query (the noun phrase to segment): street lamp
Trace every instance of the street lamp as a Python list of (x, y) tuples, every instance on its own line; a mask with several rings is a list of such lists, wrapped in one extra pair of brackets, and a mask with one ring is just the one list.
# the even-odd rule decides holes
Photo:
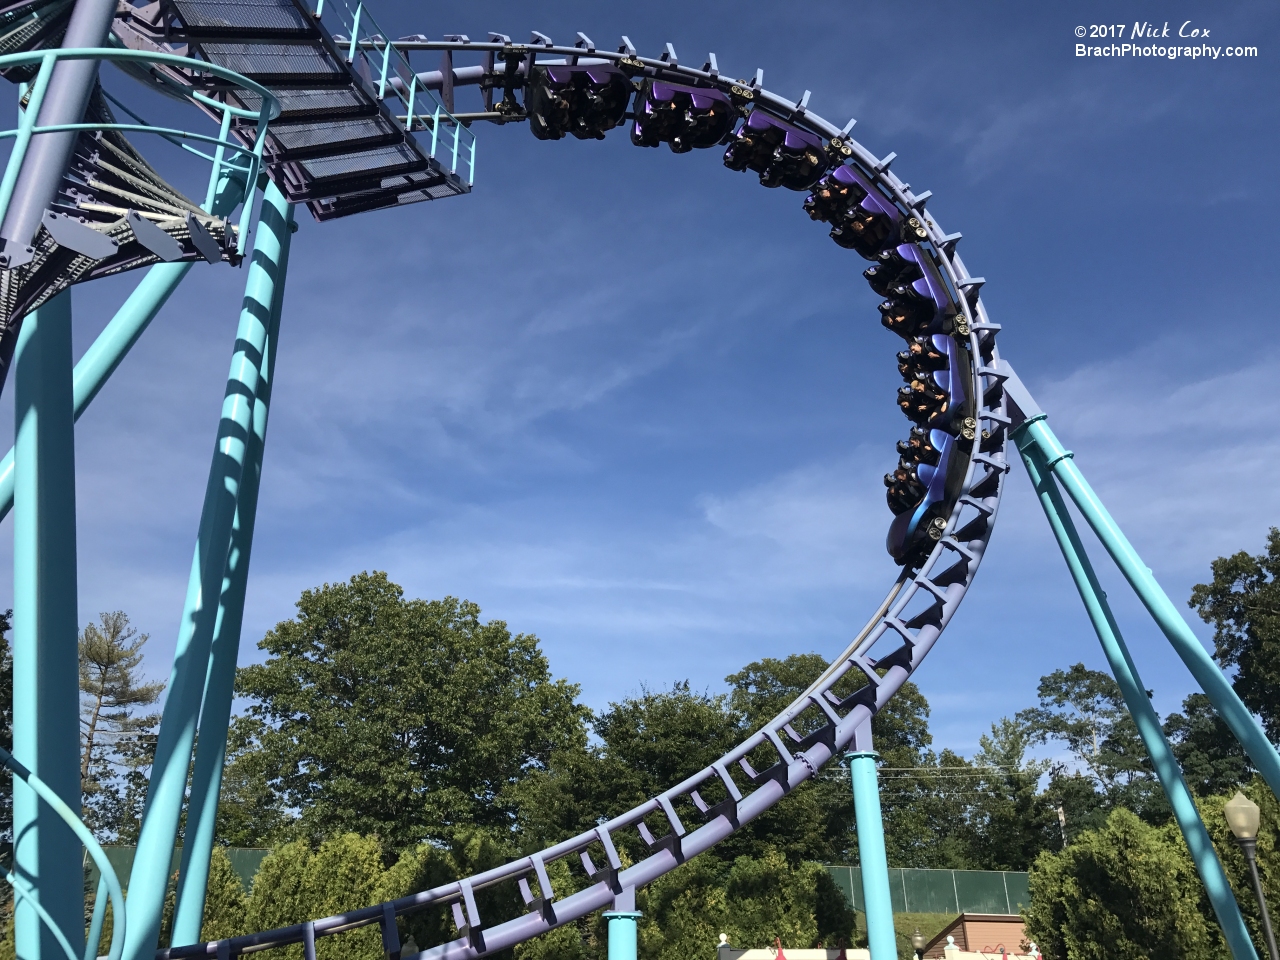
[(917, 927), (911, 941), (912, 946), (917, 960), (922, 960), (925, 947), (927, 942), (925, 938)]
[(1260, 821), (1260, 807), (1238, 790), (1234, 797), (1225, 805), (1224, 813), (1230, 828), (1248, 863), (1254, 889), (1259, 905), (1263, 930), (1271, 960), (1280, 960), (1256, 864), (1256, 839)]

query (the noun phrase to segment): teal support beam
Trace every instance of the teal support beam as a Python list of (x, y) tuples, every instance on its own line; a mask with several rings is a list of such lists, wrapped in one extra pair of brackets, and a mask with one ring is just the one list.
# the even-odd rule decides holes
[(1064, 449), (1048, 425), (1042, 412), (1029, 417), (1019, 429), (1032, 441), (1043, 456), (1047, 467), (1062, 485), (1185, 664), (1273, 791), (1280, 796), (1280, 756), (1235, 692), (1227, 679), (1160, 586), (1073, 462), (1072, 454)]
[[(73, 417), (78, 420), (193, 266), (191, 262), (178, 263), (159, 263), (152, 267), (74, 367), (73, 378)], [(215, 216), (222, 216), (234, 209), (243, 195), (243, 183), (229, 172), (210, 181), (211, 210)], [(12, 448), (0, 462), (0, 520), (7, 516), (13, 505), (14, 488), (13, 453)]]
[[(897, 946), (894, 925), (876, 763), (879, 755), (869, 748), (847, 753), (854, 803), (864, 904), (868, 930), (868, 942), (871, 960), (897, 960)], [(869, 746), (869, 733), (854, 740), (860, 746)]]
[[(25, 317), (15, 349), (15, 473), (13, 662), (15, 696), (12, 721), (14, 758), (48, 785), (75, 814), (81, 810), (76, 539), (75, 470), (72, 389), (71, 294), (65, 290)], [(69, 825), (18, 776), (13, 781), (14, 870), (78, 956), (84, 946), (84, 902), (81, 844)], [(61, 960), (65, 954), (57, 936), (25, 899), (18, 900), (15, 917), (16, 954), (24, 960)]]
[(216, 625), (198, 729), (199, 735), (194, 764), (177, 891), (177, 902), (171, 943), (175, 946), (200, 942), (210, 858), (212, 852), (238, 654), (272, 386), (278, 350), (279, 329), (295, 210), (289, 205), (267, 335), (265, 371), (259, 381), (254, 401), (252, 426), (224, 577), (220, 611)]
[(637, 930), (637, 921), (643, 915), (637, 911), (622, 911), (616, 910), (603, 913), (607, 921), (607, 960), (637, 960), (638, 941)]
[(176, 840), (187, 786), (194, 739), (204, 692), (231, 537), (252, 429), (253, 403), (263, 368), (282, 250), (287, 242), (289, 206), (279, 189), (269, 182), (264, 192), (237, 333), (211, 465), (169, 684), (157, 741), (157, 748), (130, 881), (127, 908), (126, 960), (150, 960), (156, 950), (170, 859)]
[(1231, 951), (1236, 960), (1256, 960), (1257, 954), (1226, 876), (1154, 710), (1058, 487), (1034, 438), (1025, 431), (1017, 431), (1015, 438), (1036, 492), (1109, 663), (1169, 801)]

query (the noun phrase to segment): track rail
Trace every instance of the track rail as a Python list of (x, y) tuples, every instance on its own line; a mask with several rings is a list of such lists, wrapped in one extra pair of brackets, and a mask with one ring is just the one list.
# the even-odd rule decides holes
[[(807, 109), (808, 93), (796, 102), (763, 89), (761, 73), (749, 82), (722, 78), (713, 55), (700, 70), (679, 65), (671, 46), (659, 60), (639, 57), (626, 39), (618, 53), (599, 51), (581, 34), (580, 45), (568, 48), (546, 43), (438, 41), (398, 42), (400, 48), (502, 56), (558, 57), (565, 63), (604, 61), (626, 67), (632, 75), (717, 89), (821, 138), (829, 156), (856, 169), (903, 217), (918, 217), (928, 235), (916, 245), (944, 286), (956, 312), (953, 337), (967, 355), (965, 384), (973, 422), (955, 439), (967, 459), (959, 494), (949, 500), (929, 553), (908, 563), (872, 619), (813, 685), (765, 726), (709, 766), (640, 805), (591, 830), (491, 870), (396, 900), (277, 930), (158, 951), (160, 960), (207, 956), (225, 957), (301, 942), (308, 960), (314, 960), (314, 938), (379, 923), (388, 956), (402, 955), (394, 918), (433, 905), (450, 907), (460, 936), (412, 955), (423, 960), (470, 960), (508, 948), (613, 904), (624, 891), (647, 884), (719, 842), (779, 802), (845, 749), (920, 665), (951, 620), (975, 576), (993, 529), (1008, 466), (1004, 450), (1009, 425), (995, 340), (999, 326), (990, 321), (978, 294), (983, 281), (971, 276), (955, 250), (960, 234), (947, 234), (924, 208), (929, 193), (916, 194), (889, 169), (895, 155), (879, 158), (838, 128)], [(514, 919), (486, 925), (474, 893), (501, 883), (517, 883), (528, 912)], [(614, 837), (636, 830), (649, 855), (624, 868)], [(564, 860), (583, 888), (558, 897), (547, 867)], [(499, 76), (503, 66), (491, 60), (479, 75)], [(653, 823), (665, 824), (665, 833), (655, 834)]]

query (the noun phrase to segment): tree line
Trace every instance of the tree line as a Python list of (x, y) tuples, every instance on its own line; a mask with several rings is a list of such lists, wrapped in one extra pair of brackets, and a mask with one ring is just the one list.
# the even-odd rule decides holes
[[(237, 692), (246, 706), (232, 724), (217, 835), (223, 845), (272, 847), (252, 891), (244, 893), (220, 856), (211, 885), (207, 938), (291, 922), (442, 883), (588, 830), (706, 766), (789, 704), (827, 665), (816, 653), (761, 659), (726, 677), (725, 691), (696, 690), (686, 681), (640, 690), (594, 713), (579, 702), (579, 687), (553, 675), (536, 637), (512, 632), (467, 601), (410, 599), (381, 572), (303, 592), (294, 617), (277, 625), (258, 644), (266, 659), (238, 671)], [(1075, 664), (1041, 678), (1037, 706), (994, 722), (971, 757), (933, 748), (926, 697), (909, 682), (872, 723), (881, 769), (886, 842), (891, 866), (1033, 870), (1033, 903), (1027, 922), (1048, 956), (1087, 956), (1061, 934), (1130, 922), (1124, 911), (1108, 908), (1088, 922), (1067, 909), (1084, 874), (1134, 889), (1115, 851), (1167, 859), (1169, 884), (1186, 874), (1185, 896), (1162, 899), (1164, 925), (1187, 935), (1161, 956), (1198, 956), (1196, 943), (1214, 949), (1216, 932), (1137, 732), (1111, 676)], [(819, 863), (858, 862), (847, 775), (832, 767), (711, 851), (643, 891), (645, 955), (663, 959), (705, 948), (723, 930), (743, 942), (855, 942), (855, 920)], [(143, 635), (118, 611), (85, 628), (80, 639), (85, 820), (105, 842), (135, 839), (154, 747), (161, 685), (142, 679)], [(1280, 531), (1272, 529), (1264, 555), (1238, 554), (1213, 562), (1213, 581), (1195, 587), (1190, 604), (1215, 628), (1216, 656), (1273, 738), (1280, 729), (1280, 707), (1268, 695), (1280, 665)], [(1253, 776), (1247, 760), (1204, 695), (1193, 694), (1163, 724), (1194, 793), (1210, 808)], [(572, 925), (518, 951), (534, 960), (542, 950), (586, 958), (602, 955), (598, 921)], [(0, 738), (8, 745), (13, 685), (6, 643), (0, 663)], [(404, 930), (434, 942), (454, 936), (449, 917), (422, 915)], [(515, 891), (495, 889), (481, 906), (487, 919), (525, 911)], [(618, 838), (620, 854), (630, 863), (649, 852), (630, 830)], [(1052, 743), (1072, 759), (1054, 764), (1032, 759), (1034, 749)], [(567, 873), (554, 879), (558, 895), (585, 880)], [(1263, 840), (1259, 847), (1268, 877), (1274, 843)]]

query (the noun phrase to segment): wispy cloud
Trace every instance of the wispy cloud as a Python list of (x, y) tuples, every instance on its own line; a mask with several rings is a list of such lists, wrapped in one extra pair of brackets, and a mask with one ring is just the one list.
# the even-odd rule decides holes
[[(544, 641), (556, 672), (580, 683), (595, 706), (638, 686), (686, 677), (705, 687), (758, 656), (840, 649), (897, 571), (882, 549), (888, 519), (880, 479), (906, 426), (892, 406), (894, 339), (879, 328), (857, 255), (836, 248), (801, 212), (803, 196), (724, 169), (717, 151), (634, 150), (621, 130), (604, 143), (536, 143), (519, 124), (481, 131), (480, 180), (472, 196), (320, 225), (305, 221), (295, 239), (244, 644), (290, 613), (300, 589), (382, 567), (416, 596), (462, 595)], [(932, 4), (857, 11), (826, 1), (799, 19), (790, 8), (761, 8), (742, 18), (740, 4), (621, 6), (442, 3), (430, 19), (451, 32), (585, 31), (601, 44), (623, 32), (652, 54), (669, 39), (688, 63), (716, 49), (722, 69), (744, 77), (761, 65), (768, 85), (843, 123), (876, 153), (899, 152), (895, 172), (938, 194), (929, 209), (965, 233), (969, 268), (994, 280), (984, 295), (1008, 330), (1005, 344), (1084, 471), (1179, 604), (1217, 554), (1257, 546), (1280, 505), (1271, 483), (1280, 453), (1266, 403), (1275, 357), (1266, 345), (1269, 254), (1253, 237), (1274, 218), (1275, 76), (1197, 63), (1086, 71), (1068, 55), (1071, 23), (1046, 6)], [(78, 432), (81, 619), (121, 606), (154, 636), (150, 672), (167, 676), (244, 274), (199, 266), (82, 421)], [(1026, 483), (1015, 470), (992, 546), (972, 595), (918, 677), (933, 701), (940, 744), (969, 752), (992, 720), (1032, 702), (1037, 676), (1078, 659), (1100, 666), (1095, 641)], [(1180, 666), (1113, 590), (1145, 677), (1165, 711), (1190, 685)], [(77, 340), (83, 347), (136, 277), (77, 290)], [(1226, 29), (1275, 36), (1274, 10), (1249, 5), (1221, 14)], [(388, 30), (435, 32), (416, 5), (387, 3)], [(11, 572), (8, 552), (0, 556), (0, 604)], [(1117, 319), (1115, 306), (1141, 301), (1144, 311)], [(1202, 305), (1228, 303), (1208, 321)]]

